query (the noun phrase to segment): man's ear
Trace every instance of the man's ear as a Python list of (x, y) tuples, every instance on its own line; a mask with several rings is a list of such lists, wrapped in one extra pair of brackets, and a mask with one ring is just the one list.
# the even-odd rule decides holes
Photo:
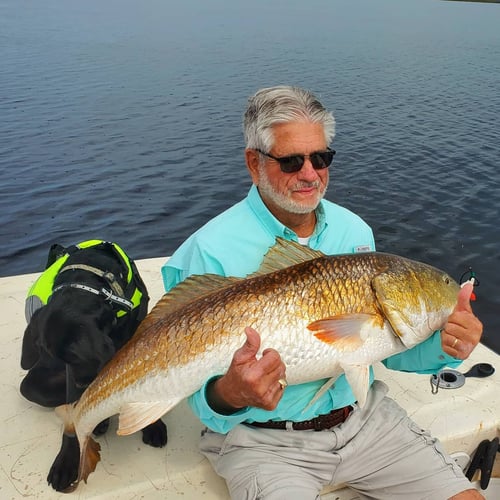
[(253, 184), (258, 185), (259, 181), (259, 173), (260, 155), (256, 150), (252, 149), (245, 149), (245, 159), (248, 170), (252, 179)]

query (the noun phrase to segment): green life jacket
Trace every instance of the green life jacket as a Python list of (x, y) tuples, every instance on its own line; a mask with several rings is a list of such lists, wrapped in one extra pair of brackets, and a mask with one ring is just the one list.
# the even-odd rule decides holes
[[(47, 304), (49, 299), (54, 291), (54, 282), (57, 276), (62, 269), (68, 258), (75, 250), (87, 248), (103, 244), (107, 244), (111, 245), (121, 258), (127, 269), (127, 285), (126, 290), (118, 295), (111, 292), (106, 289), (98, 290), (82, 285), (77, 284), (61, 285), (64, 286), (71, 286), (104, 295), (112, 302), (119, 305), (116, 312), (117, 317), (123, 316), (140, 305), (143, 294), (136, 285), (135, 267), (126, 254), (116, 243), (108, 243), (102, 240), (89, 240), (80, 243), (74, 247), (69, 249), (44, 271), (31, 287), (26, 300), (26, 316), (28, 321), (35, 310)], [(97, 274), (100, 271), (105, 279), (107, 273), (91, 267), (82, 265), (75, 265), (75, 268), (88, 268)]]

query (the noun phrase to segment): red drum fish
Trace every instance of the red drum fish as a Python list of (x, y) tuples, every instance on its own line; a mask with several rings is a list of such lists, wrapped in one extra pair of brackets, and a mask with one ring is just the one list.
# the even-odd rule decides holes
[(135, 335), (104, 368), (76, 404), (60, 407), (57, 412), (65, 419), (65, 433), (77, 433), (81, 454), (79, 477), (69, 489), (71, 491), (94, 470), (100, 458), (98, 444), (90, 437), (94, 426), (109, 416), (119, 414), (118, 434), (125, 435), (135, 432), (158, 419), (184, 399), (199, 389), (208, 378), (225, 372), (235, 352), (245, 341), (244, 327), (250, 326), (260, 332), (262, 349), (272, 347), (278, 351), (286, 365), (288, 384), (297, 384), (320, 379), (330, 379), (329, 384), (344, 372), (360, 405), (364, 403), (369, 386), (369, 365), (421, 343), (443, 326), (457, 301), (459, 286), (448, 274), (429, 265), (394, 255), (376, 252), (328, 256), (295, 243), (279, 239), (266, 255), (258, 272), (245, 278), (230, 278), (213, 275), (192, 276), (163, 296), (140, 325)]

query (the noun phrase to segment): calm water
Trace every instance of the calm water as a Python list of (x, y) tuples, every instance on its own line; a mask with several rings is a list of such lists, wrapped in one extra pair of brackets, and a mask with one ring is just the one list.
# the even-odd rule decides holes
[(308, 0), (204, 1), (132, 0), (48, 0), (42, 1), (0, 0), (0, 275), (41, 271), (51, 243), (68, 244), (90, 238), (116, 240), (135, 258), (169, 255), (194, 229), (245, 195), (250, 183), (243, 161), (241, 118), (247, 96), (260, 87), (282, 83), (295, 84), (314, 90), (337, 115), (336, 160), (328, 197), (356, 211), (374, 227), (379, 249), (423, 260), (449, 271), (456, 279), (471, 266), (481, 281), (475, 308), (485, 324), (485, 343), (500, 351), (500, 228), (499, 221), (500, 5), (432, 0)]

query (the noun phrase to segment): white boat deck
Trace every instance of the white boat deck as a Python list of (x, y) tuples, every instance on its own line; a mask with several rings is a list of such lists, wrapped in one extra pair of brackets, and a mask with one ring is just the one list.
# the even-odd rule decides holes
[[(0, 410), (2, 426), (0, 441), (0, 498), (5, 499), (35, 498), (40, 499), (76, 498), (85, 499), (185, 499), (223, 500), (229, 498), (224, 482), (214, 474), (208, 462), (197, 452), (197, 444), (202, 426), (184, 402), (163, 418), (168, 427), (169, 441), (165, 448), (155, 449), (143, 444), (139, 433), (126, 437), (119, 437), (115, 434), (116, 422), (114, 418), (107, 434), (99, 438), (102, 459), (94, 473), (89, 476), (88, 484), (81, 483), (76, 491), (68, 495), (55, 492), (46, 482), (47, 473), (59, 449), (61, 438), (61, 424), (53, 412), (26, 401), (19, 393), (19, 384), (25, 372), (20, 367), (21, 343), (25, 326), (24, 303), (26, 293), (38, 274), (0, 278), (0, 336), (1, 352), (0, 379), (2, 402)], [(389, 384), (391, 396), (404, 406), (416, 422), (440, 438), (448, 452), (472, 454), (481, 440), (500, 436), (500, 356), (480, 345), (460, 369), (464, 372), (475, 363), (491, 363), (496, 369), (496, 373), (487, 379), (467, 378), (464, 387), (452, 390), (440, 389), (437, 395), (431, 394), (430, 376), (387, 371), (382, 365), (376, 366), (376, 376)], [(159, 269), (165, 258), (139, 260), (137, 264), (151, 296), (151, 305), (157, 301), (163, 292)], [(351, 491), (343, 487), (334, 491), (330, 490), (323, 493), (323, 500), (351, 500), (358, 497)], [(497, 458), (496, 477), (500, 475)], [(490, 499), (489, 487), (485, 493)]]

